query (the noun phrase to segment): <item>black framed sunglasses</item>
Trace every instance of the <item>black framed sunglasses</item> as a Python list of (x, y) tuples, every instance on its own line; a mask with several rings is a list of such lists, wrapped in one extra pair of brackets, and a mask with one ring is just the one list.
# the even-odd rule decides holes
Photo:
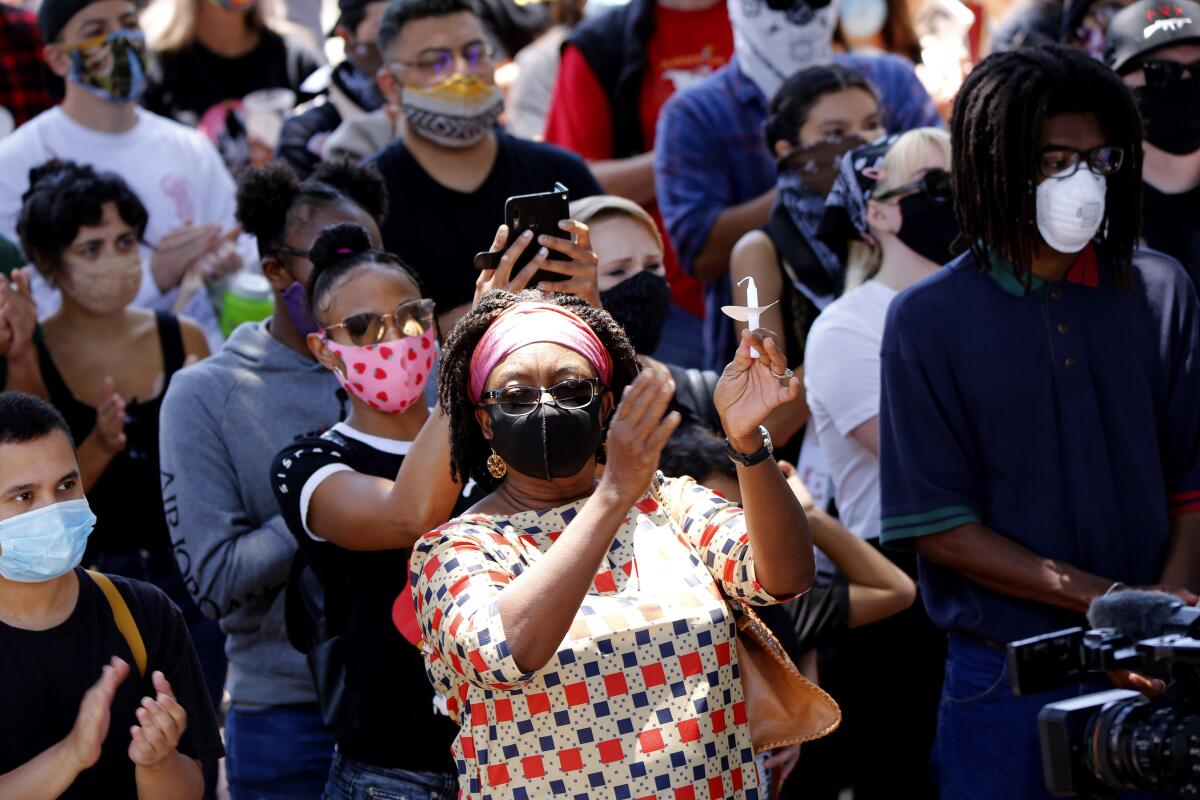
[(936, 168), (929, 170), (919, 178), (899, 186), (887, 190), (870, 198), (880, 202), (895, 198), (921, 192), (935, 202), (944, 203), (952, 200), (952, 181), (950, 173), (945, 170)]
[[(457, 53), (449, 48), (426, 48), (419, 53), (416, 61), (393, 60), (388, 63), (415, 69), (438, 78), (449, 77), (455, 70)], [(460, 54), (470, 72), (474, 72), (481, 64), (494, 58), (495, 52), (493, 46), (481, 40), (475, 40), (468, 43), (461, 48)]]
[(504, 414), (515, 417), (530, 414), (539, 404), (552, 403), (563, 409), (579, 409), (588, 406), (596, 396), (602, 393), (605, 389), (598, 378), (572, 378), (557, 383), (550, 387), (536, 387), (519, 385), (509, 386), (486, 392), (482, 395), (479, 407), (497, 405)]
[(345, 330), (354, 345), (376, 344), (382, 341), (390, 325), (400, 338), (407, 337), (419, 337), (432, 328), (435, 304), (432, 300), (422, 298), (405, 302), (399, 305), (393, 312), (385, 313), (364, 312), (346, 317), (342, 322), (322, 328), (327, 337), (333, 331), (341, 329)]
[(1141, 67), (1144, 72), (1146, 85), (1158, 88), (1166, 88), (1187, 76), (1193, 79), (1200, 79), (1200, 60), (1189, 63), (1184, 63), (1168, 60), (1161, 60), (1152, 59), (1141, 62)]
[(1040, 174), (1046, 178), (1069, 178), (1077, 172), (1081, 164), (1086, 164), (1088, 169), (1096, 175), (1107, 176), (1117, 172), (1122, 166), (1124, 159), (1124, 150), (1119, 146), (1103, 146), (1084, 151), (1064, 146), (1056, 146), (1043, 149), (1040, 154), (1038, 165)]
[(277, 258), (280, 254), (284, 254), (306, 260), (310, 260), (310, 251), (291, 247), (286, 245), (275, 245), (273, 251)]

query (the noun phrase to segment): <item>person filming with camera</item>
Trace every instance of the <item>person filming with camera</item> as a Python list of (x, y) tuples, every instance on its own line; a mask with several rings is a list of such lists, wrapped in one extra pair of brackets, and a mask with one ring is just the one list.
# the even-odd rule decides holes
[(882, 541), (915, 549), (920, 561), (921, 593), (933, 622), (948, 632), (948, 656), (932, 762), (942, 799), (1047, 798), (1042, 782), (1037, 713), (1048, 702), (1096, 690), (1099, 681), (1021, 698), (1010, 691), (1004, 643), (1079, 625), (1092, 600), (1124, 585), (1155, 584), (1193, 605), (1200, 582), (1200, 378), (1196, 358), (1198, 309), (1196, 293), (1180, 264), (1164, 254), (1137, 250), (1141, 188), (1142, 136), (1134, 98), (1118, 77), (1082, 52), (1050, 47), (994, 54), (980, 63), (967, 78), (956, 103), (951, 133), (956, 215), (969, 251), (892, 301), (883, 334), (880, 445)]

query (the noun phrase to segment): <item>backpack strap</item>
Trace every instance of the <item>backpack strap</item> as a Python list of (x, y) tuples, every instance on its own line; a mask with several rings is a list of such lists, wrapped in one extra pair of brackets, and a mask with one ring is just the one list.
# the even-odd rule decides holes
[(119, 591), (107, 576), (98, 571), (86, 570), (87, 573), (104, 594), (111, 608), (116, 626), (129, 647), (140, 676), (144, 678), (147, 667), (147, 654), (141, 634), (126, 602)]

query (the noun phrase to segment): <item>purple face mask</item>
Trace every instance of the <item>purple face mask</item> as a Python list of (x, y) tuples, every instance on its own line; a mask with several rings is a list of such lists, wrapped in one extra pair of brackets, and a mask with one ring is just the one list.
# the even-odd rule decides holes
[(307, 307), (307, 297), (305, 288), (300, 282), (293, 282), (282, 294), (286, 313), (296, 330), (303, 336), (319, 332), (319, 327), (310, 314)]

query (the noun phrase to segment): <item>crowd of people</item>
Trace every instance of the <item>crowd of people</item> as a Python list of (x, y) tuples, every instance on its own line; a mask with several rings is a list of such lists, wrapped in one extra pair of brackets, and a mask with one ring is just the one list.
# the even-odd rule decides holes
[[(1009, 800), (1046, 797), (1036, 721), (1042, 705), (1117, 684), (1154, 695), (1163, 685), (1126, 672), (1024, 697), (1011, 692), (1007, 643), (1081, 624), (1093, 600), (1137, 587), (1200, 602), (1200, 5), (1192, 0), (1002, 3), (835, 0), (338, 0), (334, 25), (311, 0), (47, 0), (0, 11), (0, 299), (0, 797), (285, 800), (407, 797), (435, 800), (894, 798)], [(511, 198), (544, 194), (563, 202), (566, 219), (521, 221)]]

